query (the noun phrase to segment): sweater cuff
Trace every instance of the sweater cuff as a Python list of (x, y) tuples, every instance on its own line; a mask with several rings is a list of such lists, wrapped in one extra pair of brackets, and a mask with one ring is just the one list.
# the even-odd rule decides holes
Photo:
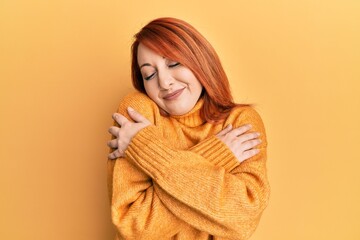
[[(125, 155), (136, 163), (153, 179), (158, 179), (158, 177), (166, 175), (166, 170), (169, 166), (171, 161), (176, 158), (179, 154), (177, 151), (170, 148), (163, 144), (162, 137), (155, 125), (151, 125), (141, 130), (134, 136), (125, 152)], [(205, 159), (210, 163), (216, 166), (224, 168), (226, 172), (229, 172), (239, 165), (240, 163), (226, 144), (225, 144), (215, 136), (211, 136), (188, 150), (199, 155)]]
[(163, 145), (162, 140), (161, 142), (162, 137), (159, 133), (158, 129), (153, 124), (139, 131), (132, 139), (125, 152), (126, 157), (130, 158), (132, 160), (150, 176), (151, 178), (156, 179), (162, 175), (166, 175), (165, 169), (167, 169), (172, 158), (176, 155), (175, 151)]
[(225, 143), (224, 143), (214, 135), (204, 140), (198, 144), (189, 149), (191, 151), (200, 155), (216, 166), (223, 167), (228, 173), (240, 164), (240, 163), (232, 152)]

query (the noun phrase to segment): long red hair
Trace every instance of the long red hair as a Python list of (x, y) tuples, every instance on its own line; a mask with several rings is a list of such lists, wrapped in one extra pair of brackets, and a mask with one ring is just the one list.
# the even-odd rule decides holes
[(179, 62), (184, 66), (190, 69), (202, 85), (204, 89), (202, 95), (204, 99), (204, 104), (200, 111), (201, 116), (205, 121), (216, 123), (223, 121), (234, 107), (239, 106), (239, 104), (235, 104), (232, 97), (228, 80), (218, 56), (213, 48), (210, 44), (196, 29), (186, 22), (175, 18), (159, 18), (152, 21), (142, 28), (135, 36), (135, 40), (132, 46), (132, 79), (133, 85), (137, 90), (146, 94), (144, 86), (143, 80), (137, 60), (138, 47), (140, 43), (157, 53), (171, 60)]

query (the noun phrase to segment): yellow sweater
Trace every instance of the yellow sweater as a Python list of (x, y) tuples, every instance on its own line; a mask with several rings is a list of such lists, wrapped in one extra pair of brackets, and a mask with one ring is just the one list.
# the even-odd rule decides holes
[[(149, 239), (153, 240), (162, 239), (195, 240), (210, 239), (248, 239), (257, 226), (263, 211), (267, 205), (270, 191), (266, 171), (266, 148), (267, 144), (264, 127), (261, 118), (252, 107), (239, 107), (233, 110), (224, 123), (215, 125), (205, 122), (200, 118), (199, 111), (203, 103), (201, 98), (190, 113), (180, 116), (164, 117), (160, 115), (158, 106), (144, 94), (136, 92), (128, 95), (121, 101), (118, 112), (129, 118), (126, 109), (129, 105), (139, 112), (154, 124), (139, 131), (132, 140), (125, 152), (126, 157), (108, 161), (108, 181), (111, 203), (112, 219), (117, 231), (117, 239)], [(260, 132), (262, 141), (259, 154), (245, 161), (240, 164), (228, 147), (214, 135), (230, 123), (235, 127), (249, 123), (253, 124), (253, 131)]]

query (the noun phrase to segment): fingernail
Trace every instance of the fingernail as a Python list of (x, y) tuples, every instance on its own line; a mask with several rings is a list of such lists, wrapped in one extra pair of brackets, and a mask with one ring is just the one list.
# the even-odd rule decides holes
[(247, 127), (251, 128), (253, 126), (251, 124), (247, 124)]
[(130, 107), (128, 107), (128, 111), (134, 111), (134, 109)]
[(258, 136), (262, 135), (258, 132), (256, 133), (257, 135)]

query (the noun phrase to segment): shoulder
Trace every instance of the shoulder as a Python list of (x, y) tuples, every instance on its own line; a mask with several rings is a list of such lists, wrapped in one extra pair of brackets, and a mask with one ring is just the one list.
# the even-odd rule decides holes
[(231, 112), (226, 120), (226, 124), (227, 124), (231, 123), (235, 129), (236, 128), (246, 124), (251, 124), (252, 126), (252, 130), (250, 131), (255, 131), (259, 132), (262, 136), (262, 140), (266, 142), (266, 135), (264, 123), (260, 115), (256, 109), (255, 111), (255, 108), (251, 106), (238, 106), (240, 107), (235, 107)]
[(236, 121), (232, 123), (242, 125), (242, 123), (246, 124), (248, 123), (258, 125), (263, 125), (263, 122), (261, 117), (257, 110), (255, 110), (255, 108), (251, 106), (238, 106), (240, 107), (235, 107), (231, 112), (228, 118), (230, 118), (234, 121)]
[(160, 115), (158, 105), (157, 107), (156, 103), (151, 100), (146, 94), (139, 92), (135, 91), (137, 92), (132, 92), (128, 94), (120, 101), (117, 112), (122, 114), (127, 117), (128, 117), (127, 110), (128, 107), (131, 107), (137, 111), (152, 122), (154, 122), (155, 115)]

